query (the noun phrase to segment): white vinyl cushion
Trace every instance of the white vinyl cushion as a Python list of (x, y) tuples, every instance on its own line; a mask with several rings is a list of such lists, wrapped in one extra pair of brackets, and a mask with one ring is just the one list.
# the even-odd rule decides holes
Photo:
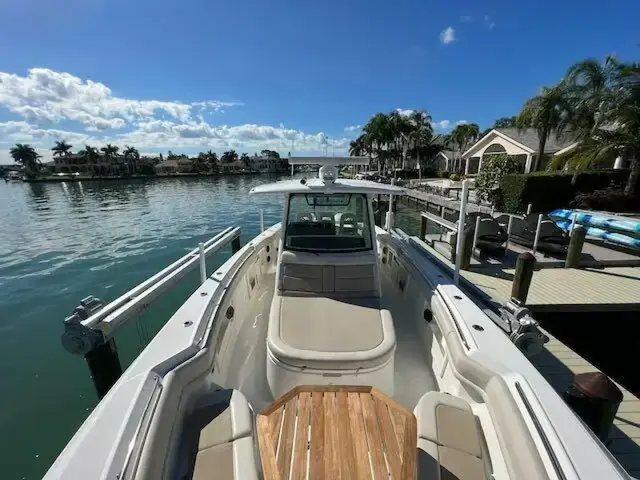
[(290, 365), (310, 368), (347, 370), (372, 367), (384, 364), (394, 353), (396, 342), (392, 317), (388, 310), (380, 308), (379, 298), (343, 298), (339, 299), (314, 296), (286, 296), (274, 295), (270, 315), (268, 331), (268, 349), (277, 360)]

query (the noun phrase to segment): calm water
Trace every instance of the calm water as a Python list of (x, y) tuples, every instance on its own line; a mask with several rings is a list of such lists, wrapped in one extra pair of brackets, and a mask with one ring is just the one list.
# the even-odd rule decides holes
[[(36, 479), (41, 477), (98, 401), (83, 358), (66, 352), (61, 345), (62, 321), (85, 296), (92, 294), (106, 301), (112, 300), (227, 226), (241, 226), (243, 243), (259, 233), (259, 209), (265, 210), (265, 224), (270, 225), (281, 220), (281, 198), (268, 196), (248, 197), (250, 187), (276, 179), (268, 176), (240, 176), (220, 178), (160, 179), (145, 181), (29, 184), (0, 182), (0, 346), (0, 364), (3, 370), (0, 385), (0, 438), (4, 439), (0, 459), (3, 479)], [(147, 342), (197, 286), (198, 274), (195, 270), (172, 292), (149, 309), (138, 322), (133, 322), (116, 335), (121, 363), (125, 369)], [(207, 262), (210, 273), (230, 255), (228, 248)], [(410, 231), (416, 228), (416, 221), (399, 213), (397, 220), (400, 227)]]

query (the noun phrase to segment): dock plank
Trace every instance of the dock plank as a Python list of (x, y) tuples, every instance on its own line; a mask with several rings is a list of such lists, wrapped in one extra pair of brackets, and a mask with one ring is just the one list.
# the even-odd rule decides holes
[[(627, 471), (630, 475), (635, 476), (640, 475), (640, 400), (622, 386), (616, 383), (623, 394), (623, 400), (619, 407), (610, 432), (607, 448)], [(599, 370), (548, 332), (543, 330), (549, 339), (542, 352), (530, 360), (533, 364), (560, 395), (572, 383), (574, 373), (595, 371)]]

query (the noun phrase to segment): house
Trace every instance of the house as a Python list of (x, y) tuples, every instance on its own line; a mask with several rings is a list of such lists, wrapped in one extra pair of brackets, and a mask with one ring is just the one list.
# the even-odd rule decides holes
[(236, 161), (228, 163), (224, 163), (220, 162), (219, 165), (219, 173), (235, 173), (247, 170), (247, 166), (245, 165), (244, 161), (240, 160), (236, 160)]
[(452, 171), (455, 163), (455, 152), (451, 150), (442, 150), (435, 156), (433, 164), (437, 170), (446, 171)]
[[(519, 162), (522, 173), (530, 173), (534, 167), (534, 161), (538, 155), (539, 137), (536, 130), (532, 129), (520, 130), (516, 128), (492, 129), (461, 155), (465, 174), (477, 174), (482, 165), (482, 161), (491, 155), (507, 154), (515, 158)], [(557, 155), (569, 151), (574, 148), (577, 144), (568, 134), (558, 139), (555, 134), (551, 134), (547, 140), (544, 151), (544, 156), (539, 166), (539, 170), (544, 170), (552, 158)]]
[(47, 162), (46, 166), (50, 169), (52, 173), (76, 173), (98, 175), (106, 175), (119, 174), (125, 167), (124, 159), (121, 155), (113, 157), (100, 154), (96, 154), (92, 160), (80, 153), (53, 157), (55, 158), (51, 162)]

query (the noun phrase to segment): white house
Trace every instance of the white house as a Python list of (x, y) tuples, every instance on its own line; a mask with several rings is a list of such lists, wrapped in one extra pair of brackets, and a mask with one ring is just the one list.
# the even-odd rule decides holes
[[(503, 129), (493, 129), (462, 154), (465, 174), (476, 174), (481, 167), (483, 159), (490, 155), (507, 154), (515, 158), (521, 164), (522, 173), (532, 172), (534, 161), (538, 154), (539, 138), (537, 132), (533, 129), (519, 130), (515, 128), (505, 128)], [(555, 134), (551, 134), (546, 142), (543, 159), (538, 168), (543, 171), (552, 157), (570, 150), (578, 144), (570, 138), (556, 138)]]

